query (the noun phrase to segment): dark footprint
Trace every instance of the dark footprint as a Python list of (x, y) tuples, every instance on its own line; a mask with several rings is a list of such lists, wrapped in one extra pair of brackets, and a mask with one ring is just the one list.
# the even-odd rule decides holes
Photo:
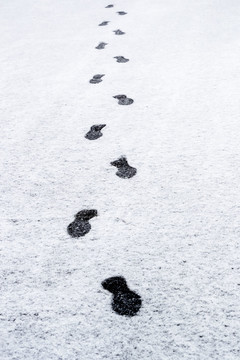
[(107, 125), (105, 124), (101, 124), (99, 125), (95, 125), (91, 126), (90, 130), (85, 136), (86, 139), (91, 140), (95, 140), (102, 136), (103, 134), (101, 133), (101, 129), (105, 127)]
[(130, 316), (135, 316), (140, 309), (142, 304), (141, 297), (136, 293), (130, 290), (127, 285), (125, 278), (121, 276), (111, 277), (103, 281), (101, 284), (104, 289), (107, 290), (113, 294), (113, 297), (111, 305), (113, 310), (120, 315)]
[(75, 238), (84, 236), (90, 231), (91, 227), (89, 220), (94, 217), (97, 216), (97, 210), (82, 210), (75, 215), (75, 220), (71, 223), (68, 225), (67, 230), (68, 234), (72, 237)]
[(112, 4), (109, 5), (104, 8), (111, 8), (115, 6)]
[(127, 59), (122, 56), (116, 56), (113, 58), (117, 59), (117, 62), (121, 63), (125, 63), (129, 61), (129, 59)]
[(102, 43), (98, 43), (100, 44), (96, 47), (94, 48), (99, 49), (104, 49), (107, 44), (108, 43), (100, 42)]
[(101, 78), (106, 75), (104, 74), (96, 74), (98, 75), (94, 75), (93, 77), (89, 82), (93, 84), (96, 84), (102, 82), (102, 79)]
[(126, 157), (122, 156), (121, 158), (110, 163), (113, 167), (114, 166), (118, 168), (118, 170), (116, 173), (117, 176), (121, 178), (131, 178), (136, 175), (137, 171), (137, 169), (135, 168), (130, 166), (127, 161)]
[(97, 26), (104, 26), (108, 25), (109, 21), (104, 21)]
[(112, 32), (115, 32), (115, 35), (122, 35), (126, 33), (124, 32), (119, 29)]
[(117, 13), (120, 15), (126, 15), (127, 13), (123, 11), (118, 11)]
[(126, 95), (117, 95), (112, 97), (115, 98), (119, 100), (118, 103), (118, 104), (123, 105), (129, 105), (133, 103), (134, 101), (133, 99), (129, 98), (128, 99)]

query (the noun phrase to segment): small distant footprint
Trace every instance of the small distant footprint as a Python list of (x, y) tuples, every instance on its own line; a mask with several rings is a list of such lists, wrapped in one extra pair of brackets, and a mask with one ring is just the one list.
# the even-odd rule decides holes
[(94, 217), (97, 216), (97, 210), (82, 210), (75, 215), (75, 220), (71, 223), (68, 225), (67, 230), (68, 233), (71, 237), (76, 238), (84, 236), (90, 231), (91, 227), (89, 220)]
[(118, 11), (117, 13), (120, 15), (126, 15), (127, 13), (123, 11)]
[(115, 35), (122, 35), (126, 33), (124, 32), (119, 29), (112, 32), (115, 32)]
[(122, 56), (116, 56), (113, 58), (117, 59), (117, 62), (121, 63), (125, 63), (129, 61), (129, 59), (125, 58)]
[(129, 105), (133, 103), (134, 101), (133, 99), (129, 98), (128, 99), (126, 95), (117, 95), (112, 97), (115, 98), (119, 100), (118, 103), (118, 104), (123, 105)]
[(129, 165), (125, 156), (123, 156), (120, 158), (110, 163), (113, 166), (117, 167), (118, 171), (116, 173), (117, 176), (121, 178), (131, 178), (136, 175), (137, 171), (137, 169)]
[(105, 47), (107, 44), (108, 43), (100, 42), (98, 46), (94, 48), (99, 49), (105, 49)]
[(104, 8), (111, 8), (115, 6), (112, 4), (108, 5)]
[(107, 290), (113, 294), (112, 303), (111, 303), (113, 311), (120, 315), (127, 316), (131, 317), (136, 315), (141, 308), (142, 304), (141, 296), (134, 292), (129, 289), (126, 281), (124, 277), (120, 276), (111, 277), (103, 281), (101, 284), (104, 289)]
[(85, 136), (86, 139), (91, 140), (95, 140), (99, 138), (104, 134), (101, 133), (101, 129), (105, 127), (107, 125), (105, 124), (98, 124), (100, 125), (95, 125), (91, 126), (90, 131), (88, 131), (88, 132)]
[(97, 26), (104, 26), (108, 25), (109, 21), (104, 21)]
[(89, 82), (92, 84), (96, 84), (102, 82), (102, 79), (101, 78), (106, 75), (104, 74), (97, 74), (93, 76), (93, 77)]

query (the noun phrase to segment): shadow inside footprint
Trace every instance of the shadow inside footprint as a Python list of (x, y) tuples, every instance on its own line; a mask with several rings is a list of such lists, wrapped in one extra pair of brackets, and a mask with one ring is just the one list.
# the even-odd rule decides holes
[(104, 289), (107, 290), (113, 294), (112, 303), (111, 303), (113, 311), (115, 311), (117, 314), (131, 317), (136, 315), (140, 309), (142, 305), (142, 301), (140, 296), (136, 293), (128, 288), (127, 283), (124, 277), (120, 276), (111, 277), (103, 281), (101, 284)]
[(129, 98), (128, 99), (126, 95), (117, 95), (112, 97), (118, 99), (118, 104), (121, 105), (129, 105), (133, 103), (134, 101), (133, 99)]
[(112, 4), (108, 5), (104, 8), (111, 8), (115, 6)]
[(123, 156), (116, 160), (110, 163), (111, 165), (117, 167), (118, 171), (116, 173), (117, 176), (124, 179), (129, 178), (127, 179), (131, 178), (136, 175), (137, 171), (137, 169), (129, 165), (125, 156)]
[(94, 47), (97, 49), (104, 49), (107, 44), (108, 43), (100, 42), (98, 46)]
[(120, 15), (126, 15), (127, 13), (123, 11), (118, 11), (117, 13)]
[(90, 231), (91, 227), (89, 220), (94, 217), (98, 215), (96, 210), (91, 209), (93, 210), (83, 210), (79, 212), (75, 215), (75, 220), (71, 223), (68, 225), (67, 230), (68, 233), (71, 237), (76, 238), (84, 236)]
[(113, 58), (117, 59), (117, 62), (120, 63), (125, 63), (129, 61), (129, 59), (125, 58), (122, 56), (116, 56)]
[(102, 82), (102, 79), (101, 78), (106, 75), (104, 74), (97, 74), (93, 76), (93, 77), (89, 82), (92, 84), (96, 84)]
[(91, 140), (95, 140), (99, 138), (104, 134), (101, 133), (101, 129), (105, 127), (107, 125), (105, 124), (101, 124), (99, 125), (95, 125), (91, 126), (90, 131), (88, 131), (88, 132), (85, 136), (86, 139)]
[(104, 26), (108, 25), (109, 21), (104, 21), (97, 26)]
[(112, 31), (116, 34), (114, 35), (122, 35), (126, 33), (124, 32), (119, 29), (117, 30)]

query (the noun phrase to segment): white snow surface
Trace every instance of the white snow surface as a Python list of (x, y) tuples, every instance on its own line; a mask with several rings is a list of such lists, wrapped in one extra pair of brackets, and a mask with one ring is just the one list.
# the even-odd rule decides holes
[[(0, 0), (0, 40), (1, 164), (0, 341), (0, 360), (7, 360), (210, 360), (236, 360), (240, 358), (240, 256), (239, 252), (240, 168), (240, 103), (239, 99), (240, 27), (240, 0), (113, 0), (114, 8), (104, 8), (111, 2), (98, 0)], [(118, 315), (111, 310), (111, 294), (101, 287), (101, 282), (109, 276), (124, 275), (130, 288), (142, 296), (143, 305), (137, 316), (130, 318)], [(84, 238), (72, 239), (65, 230), (78, 211), (86, 208), (98, 210), (99, 216), (91, 220), (92, 229)], [(109, 163), (125, 154), (130, 164), (139, 170), (134, 178), (127, 180), (116, 177), (116, 169)], [(95, 141), (87, 141), (84, 136), (92, 124), (108, 124), (102, 131), (103, 137)], [(112, 96), (124, 93), (135, 101), (131, 106), (119, 106)], [(99, 85), (88, 84), (91, 77), (97, 73), (106, 75)], [(131, 60), (119, 65), (113, 57), (119, 54)], [(94, 49), (102, 41), (108, 43), (104, 51)], [(118, 37), (112, 32), (119, 29), (127, 33)], [(104, 20), (110, 21), (107, 27), (97, 27)], [(115, 11), (126, 11), (128, 15), (120, 16)]]

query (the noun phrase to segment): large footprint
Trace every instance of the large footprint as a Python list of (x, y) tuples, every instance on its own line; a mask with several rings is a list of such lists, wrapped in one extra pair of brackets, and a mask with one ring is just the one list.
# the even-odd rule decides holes
[(116, 173), (117, 176), (124, 179), (129, 178), (127, 179), (131, 178), (136, 175), (137, 171), (137, 169), (129, 165), (125, 156), (123, 156), (116, 160), (110, 163), (111, 165), (117, 167), (118, 171)]
[(93, 210), (82, 210), (75, 215), (75, 220), (71, 223), (68, 225), (67, 230), (68, 233), (71, 237), (76, 238), (84, 236), (90, 231), (91, 227), (89, 220), (94, 217), (98, 215), (97, 210), (91, 209)]
[(134, 101), (133, 99), (129, 98), (128, 99), (126, 95), (117, 95), (112, 97), (118, 99), (118, 104), (121, 105), (129, 105), (133, 103)]
[(97, 74), (93, 76), (93, 77), (89, 82), (92, 84), (96, 84), (102, 82), (102, 79), (101, 78), (106, 75), (104, 74)]
[(107, 125), (105, 124), (100, 124), (98, 125), (93, 125), (85, 136), (86, 139), (91, 140), (95, 140), (99, 138), (104, 134), (101, 133), (101, 129), (105, 127)]
[(103, 281), (101, 284), (104, 289), (107, 290), (113, 294), (112, 304), (112, 308), (117, 314), (131, 317), (136, 315), (140, 309), (142, 305), (142, 301), (140, 295), (130, 290), (127, 285), (125, 278), (121, 276), (111, 277)]

